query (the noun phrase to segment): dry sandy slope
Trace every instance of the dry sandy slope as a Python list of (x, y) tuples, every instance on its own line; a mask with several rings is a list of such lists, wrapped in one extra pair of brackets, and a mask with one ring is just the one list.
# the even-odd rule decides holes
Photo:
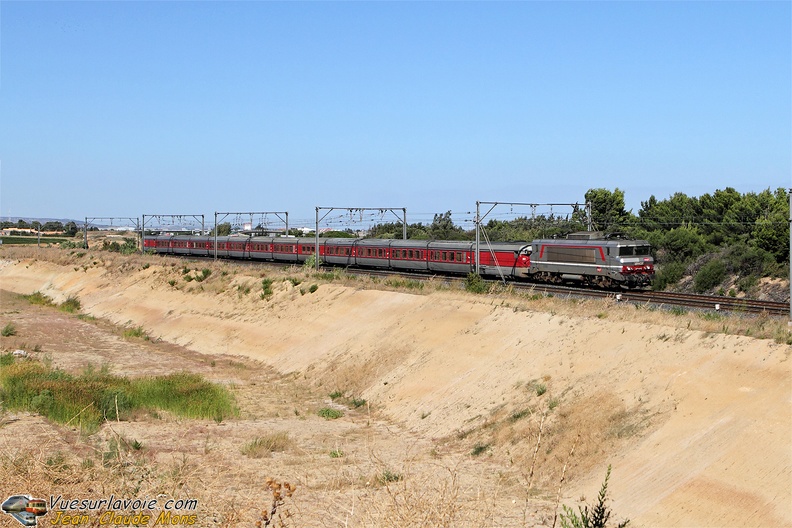
[[(262, 301), (259, 275), (229, 274), (223, 287), (169, 286), (167, 280), (180, 279), (180, 272), (153, 259), (149, 269), (108, 270), (100, 262), (85, 269), (46, 261), (0, 261), (0, 288), (20, 293), (43, 292), (59, 300), (77, 294), (86, 313), (122, 324), (142, 325), (150, 335), (202, 352), (242, 354), (262, 360), (285, 372), (300, 372), (326, 386), (355, 392), (383, 409), (392, 419), (426, 438), (439, 438), (483, 426), (499, 412), (516, 411), (530, 380), (543, 380), (560, 402), (559, 417), (581, 408), (592, 414), (604, 405), (615, 412), (643, 416), (636, 433), (617, 444), (600, 441), (608, 432), (599, 430), (579, 431), (577, 450), (565, 496), (572, 501), (583, 495), (594, 497), (609, 461), (614, 467), (610, 488), (614, 511), (639, 526), (792, 526), (792, 385), (790, 347), (768, 341), (620, 320), (632, 309), (603, 306), (608, 316), (586, 318), (515, 307), (520, 302), (472, 296), (459, 292), (438, 292), (422, 295), (367, 290), (336, 284), (322, 284), (314, 294), (302, 294), (288, 282), (275, 282), (275, 296)], [(575, 440), (558, 435), (547, 448), (559, 462)], [(501, 447), (495, 455), (507, 457), (510, 450)]]

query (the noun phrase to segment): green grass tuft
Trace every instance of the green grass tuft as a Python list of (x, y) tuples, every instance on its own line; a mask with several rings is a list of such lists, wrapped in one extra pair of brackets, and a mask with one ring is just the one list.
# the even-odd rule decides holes
[(322, 408), (316, 413), (321, 417), (327, 420), (337, 419), (343, 416), (345, 414), (341, 411), (336, 409), (328, 408)]
[(68, 313), (77, 313), (81, 308), (81, 303), (78, 298), (73, 296), (69, 296), (66, 301), (58, 305), (59, 310)]
[(0, 398), (8, 410), (25, 410), (39, 413), (53, 421), (78, 427), (84, 432), (93, 433), (106, 420), (124, 419), (137, 410), (165, 410), (182, 417), (220, 419), (238, 414), (233, 397), (224, 387), (212, 383), (195, 374), (179, 373), (162, 376), (131, 379), (109, 374), (107, 367), (97, 371), (88, 367), (79, 377), (36, 361), (28, 360), (8, 362), (4, 357), (0, 364)]
[(17, 331), (15, 326), (13, 323), (9, 323), (4, 326), (0, 332), (0, 334), (4, 337), (8, 337), (16, 335)]

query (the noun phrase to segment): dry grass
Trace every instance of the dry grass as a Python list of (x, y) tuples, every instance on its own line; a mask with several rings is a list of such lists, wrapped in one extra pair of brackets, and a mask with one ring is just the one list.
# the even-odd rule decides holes
[(288, 432), (277, 432), (267, 434), (263, 436), (258, 436), (245, 445), (241, 450), (243, 454), (251, 458), (263, 458), (271, 456), (273, 452), (282, 452), (288, 449), (293, 444), (292, 440), (289, 436)]

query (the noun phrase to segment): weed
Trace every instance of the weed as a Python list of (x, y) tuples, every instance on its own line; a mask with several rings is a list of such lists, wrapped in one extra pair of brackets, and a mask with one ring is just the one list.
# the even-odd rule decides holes
[[(308, 272), (313, 270), (317, 265), (316, 255), (312, 255), (307, 258), (304, 262), (302, 267), (304, 271)], [(320, 267), (322, 263), (320, 259), (318, 264)]]
[(318, 289), (318, 285), (316, 284), (312, 284), (309, 289), (310, 294), (311, 293), (315, 293)]
[(266, 278), (262, 280), (262, 288), (263, 290), (262, 294), (262, 298), (270, 297), (273, 293), (272, 284), (274, 279)]
[(148, 341), (150, 338), (141, 325), (136, 327), (130, 328), (123, 330), (122, 337), (126, 339), (135, 338), (140, 338)]
[(330, 458), (340, 458), (344, 457), (344, 452), (340, 450), (336, 449), (331, 451), (330, 452), (329, 454)]
[(296, 287), (297, 286), (302, 282), (301, 280), (293, 277), (289, 277), (285, 279), (285, 280), (289, 282), (294, 286)]
[(547, 389), (546, 385), (542, 383), (537, 383), (534, 388), (537, 396), (541, 396), (546, 393)]
[(341, 391), (337, 390), (329, 394), (329, 397), (332, 399), (330, 400), (335, 400), (339, 398), (343, 397), (344, 393)]
[(28, 301), (29, 303), (37, 305), (52, 306), (53, 304), (52, 300), (48, 297), (39, 291), (35, 291), (35, 292), (29, 295), (23, 295), (22, 297)]
[(286, 450), (292, 443), (290, 438), (287, 432), (278, 432), (255, 438), (244, 446), (241, 451), (243, 454), (251, 458), (263, 458), (269, 456), (274, 452), (281, 452)]
[(328, 408), (322, 408), (316, 413), (321, 417), (325, 418), (327, 420), (337, 419), (343, 416), (345, 414), (341, 411), (336, 409)]
[(285, 506), (287, 498), (291, 498), (297, 487), (287, 482), (282, 483), (270, 477), (266, 479), (266, 487), (269, 491), (272, 498), (272, 502), (269, 511), (262, 511), (260, 518), (256, 523), (256, 527), (269, 526), (277, 519), (277, 525), (284, 528), (288, 519), (292, 517), (292, 513)]
[(17, 331), (15, 326), (13, 323), (9, 323), (4, 326), (0, 332), (0, 334), (4, 337), (8, 337), (16, 335)]
[(403, 479), (403, 475), (400, 473), (392, 471), (389, 469), (385, 469), (379, 474), (378, 479), (380, 483), (384, 484), (401, 481)]
[(524, 409), (512, 412), (509, 417), (509, 421), (513, 423), (519, 420), (532, 414), (533, 410), (529, 408)]
[(560, 404), (560, 400), (557, 398), (553, 398), (549, 400), (548, 405), (548, 409), (552, 411), (553, 410)]
[(385, 281), (385, 285), (396, 288), (400, 288), (416, 290), (422, 290), (424, 287), (424, 283), (421, 281), (410, 279), (393, 278)]
[(168, 284), (172, 287), (174, 287), (176, 283), (176, 280), (174, 279), (172, 279), (168, 281)]
[[(588, 505), (582, 507), (578, 507), (579, 513), (564, 505), (560, 518), (562, 528), (606, 528), (608, 522), (612, 513), (610, 509), (606, 504), (607, 498), (607, 486), (611, 471), (611, 466), (609, 465), (607, 470), (605, 479), (603, 483), (596, 502), (590, 510)], [(630, 520), (625, 520), (618, 524), (616, 528), (624, 528), (629, 524)]]
[(68, 313), (74, 313), (78, 312), (81, 308), (81, 303), (77, 297), (73, 296), (69, 296), (64, 302), (58, 305), (59, 310)]
[(480, 443), (476, 443), (472, 450), (470, 454), (473, 456), (478, 456), (490, 449), (491, 445), (492, 444), (486, 443), (487, 444)]
[(366, 400), (361, 398), (353, 397), (349, 402), (353, 407), (358, 408), (366, 404)]

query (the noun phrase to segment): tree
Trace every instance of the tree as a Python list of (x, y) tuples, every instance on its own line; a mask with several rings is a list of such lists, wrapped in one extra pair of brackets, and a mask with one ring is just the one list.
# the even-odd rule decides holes
[(624, 192), (617, 188), (612, 192), (606, 189), (600, 188), (598, 189), (589, 189), (585, 194), (585, 200), (591, 203), (592, 215), (592, 220), (596, 229), (605, 231), (622, 230), (631, 223), (632, 215), (625, 210)]
[(465, 232), (461, 227), (454, 225), (454, 224), (451, 218), (451, 211), (447, 211), (446, 213), (440, 214), (435, 214), (432, 224), (429, 225), (426, 231), (430, 239), (443, 240), (462, 240), (467, 238)]
[(706, 252), (707, 246), (704, 239), (696, 228), (680, 227), (666, 233), (661, 244), (661, 248), (665, 250), (669, 261), (674, 261), (683, 262), (691, 258), (696, 257)]
[(789, 228), (789, 198), (785, 189), (778, 188), (771, 199), (769, 190), (758, 197), (763, 209), (762, 214), (756, 219), (752, 228), (750, 237), (753, 245), (772, 254), (779, 263), (789, 261), (789, 243), (790, 237)]
[[(228, 221), (224, 223), (221, 223), (216, 226), (217, 231), (217, 236), (226, 236), (230, 235), (231, 231), (231, 225)], [(208, 235), (215, 236), (215, 228), (213, 228)]]
[(74, 236), (78, 233), (79, 229), (74, 221), (69, 221), (64, 227), (66, 236)]

